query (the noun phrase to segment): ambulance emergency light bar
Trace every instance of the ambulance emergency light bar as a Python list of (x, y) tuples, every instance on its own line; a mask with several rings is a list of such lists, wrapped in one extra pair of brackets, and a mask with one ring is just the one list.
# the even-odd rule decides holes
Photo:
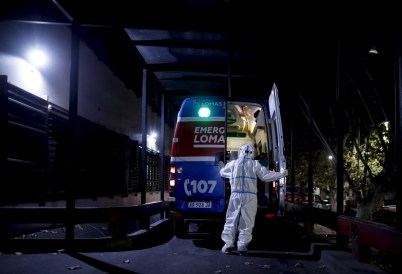
[(198, 112), (198, 116), (202, 118), (206, 118), (209, 117), (211, 113), (209, 108), (208, 108), (202, 107), (204, 108), (200, 108)]

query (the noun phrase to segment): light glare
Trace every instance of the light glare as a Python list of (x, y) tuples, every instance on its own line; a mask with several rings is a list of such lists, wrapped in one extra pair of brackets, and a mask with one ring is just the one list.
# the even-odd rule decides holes
[(199, 117), (201, 117), (205, 118), (210, 116), (210, 110), (207, 108), (200, 108), (198, 112)]
[(37, 66), (41, 66), (45, 64), (47, 59), (45, 55), (41, 52), (39, 51), (35, 51), (30, 54), (30, 61), (31, 61), (33, 65)]

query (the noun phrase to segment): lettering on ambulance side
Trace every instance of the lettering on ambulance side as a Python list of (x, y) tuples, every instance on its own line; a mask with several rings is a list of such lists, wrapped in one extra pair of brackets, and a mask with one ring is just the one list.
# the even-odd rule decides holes
[(208, 190), (208, 193), (213, 193), (214, 190), (217, 183), (217, 181), (215, 180), (208, 180), (208, 182), (204, 180), (197, 181), (195, 180), (190, 181), (189, 179), (186, 179), (184, 183), (184, 190), (187, 196), (191, 196), (193, 192), (194, 193), (206, 193)]
[(225, 143), (224, 132), (225, 128), (223, 127), (195, 127), (194, 134), (194, 144), (199, 143), (220, 143), (224, 144)]
[(194, 100), (193, 103), (193, 107), (209, 107), (207, 106), (216, 107), (221, 107), (223, 106), (225, 102), (206, 101), (196, 100)]

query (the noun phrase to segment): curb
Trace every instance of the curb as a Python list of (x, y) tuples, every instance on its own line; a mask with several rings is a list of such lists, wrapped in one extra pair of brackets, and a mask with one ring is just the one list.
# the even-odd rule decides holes
[(365, 263), (361, 263), (352, 257), (351, 253), (344, 251), (327, 250), (323, 250), (321, 254), (321, 262), (326, 265), (330, 273), (354, 274), (357, 273), (380, 274), (387, 273), (376, 266), (371, 264)]
[[(121, 251), (147, 248), (165, 242), (173, 237), (173, 221), (169, 218), (165, 218), (152, 223), (148, 229), (141, 229), (131, 234), (129, 234), (124, 238), (101, 237), (91, 238), (76, 238), (73, 243), (73, 248), (75, 252), (112, 251)], [(17, 251), (25, 253), (52, 253), (58, 250), (66, 250), (66, 241), (64, 237), (62, 238), (26, 238), (22, 239), (10, 238), (4, 240), (1, 248), (3, 252), (8, 253)]]

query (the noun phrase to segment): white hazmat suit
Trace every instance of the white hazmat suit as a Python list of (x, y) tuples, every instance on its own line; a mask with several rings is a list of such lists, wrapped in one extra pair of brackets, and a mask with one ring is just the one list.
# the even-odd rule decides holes
[(225, 165), (221, 162), (219, 163), (221, 176), (230, 179), (231, 190), (231, 194), (226, 214), (226, 220), (221, 237), (225, 244), (221, 251), (225, 253), (230, 253), (234, 245), (237, 232), (239, 232), (237, 246), (241, 256), (247, 252), (247, 247), (252, 239), (252, 230), (254, 226), (255, 218), (257, 211), (257, 177), (266, 182), (273, 181), (286, 176), (287, 170), (280, 172), (274, 172), (261, 165), (257, 160), (253, 160), (254, 147), (250, 144), (244, 144), (239, 150), (238, 155), (238, 159), (230, 162)]

